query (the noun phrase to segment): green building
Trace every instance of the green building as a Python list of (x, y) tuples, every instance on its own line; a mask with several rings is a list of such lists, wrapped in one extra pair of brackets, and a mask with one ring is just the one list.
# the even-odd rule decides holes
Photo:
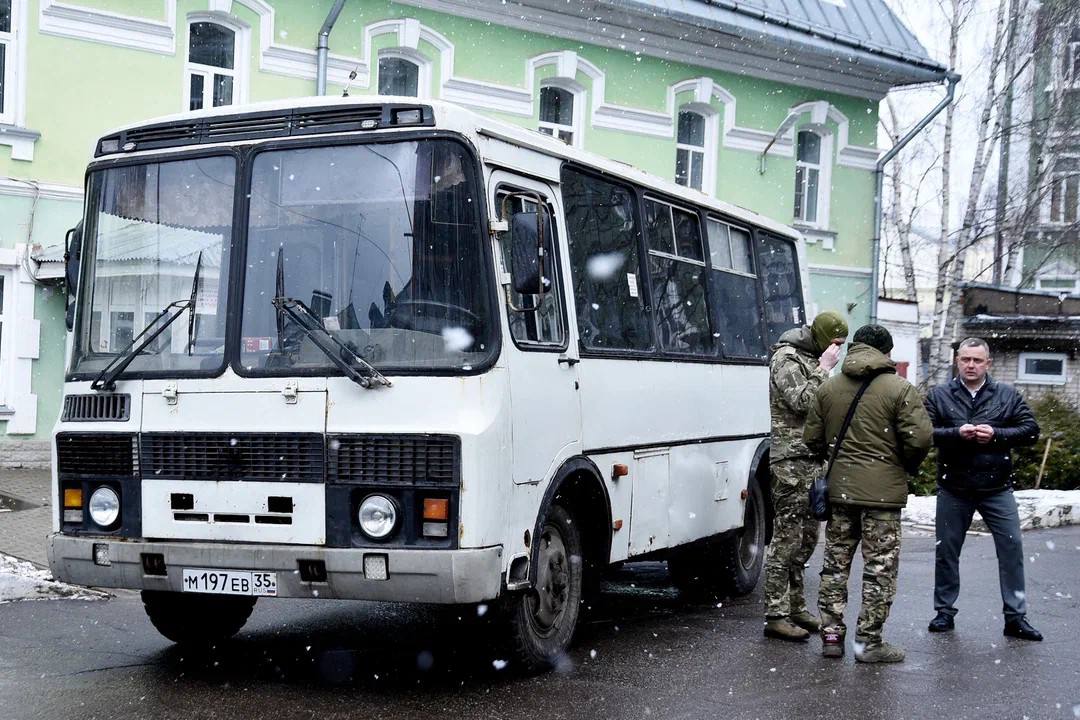
[[(346, 0), (327, 38), (326, 93), (411, 95), (455, 102), (677, 181), (800, 228), (808, 241), (813, 306), (845, 311), (854, 326), (870, 317), (878, 101), (893, 87), (943, 80), (945, 72), (880, 0), (740, 0), (480, 0)], [(337, 3), (327, 0), (0, 0), (0, 465), (43, 464), (49, 460), (48, 435), (60, 408), (65, 334), (62, 254), (65, 231), (80, 218), (84, 169), (95, 140), (111, 127), (200, 108), (316, 94), (318, 34)], [(141, 313), (134, 307), (103, 322), (111, 343), (122, 343), (143, 328)]]

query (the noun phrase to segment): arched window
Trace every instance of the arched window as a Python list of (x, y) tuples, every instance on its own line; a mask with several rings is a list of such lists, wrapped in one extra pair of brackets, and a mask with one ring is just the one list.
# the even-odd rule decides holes
[(18, 64), (18, 50), (16, 38), (17, 19), (14, 15), (21, 10), (20, 3), (9, 0), (0, 0), (0, 122), (15, 124), (15, 115), (14, 111), (15, 99), (14, 87), (15, 81), (15, 71)]
[(383, 95), (391, 95), (417, 97), (419, 93), (419, 86), (420, 68), (416, 63), (404, 58), (389, 56), (379, 57), (378, 64), (378, 94)]
[(813, 224), (818, 223), (821, 188), (821, 179), (822, 145), (821, 136), (812, 131), (804, 130), (797, 133), (797, 150), (795, 184), (794, 215), (795, 220)]
[(704, 116), (699, 113), (691, 111), (680, 111), (678, 115), (677, 144), (675, 179), (678, 184), (702, 190), (705, 163), (706, 123)]
[(540, 110), (538, 128), (540, 132), (556, 137), (569, 145), (573, 145), (575, 137), (574, 114), (574, 94), (565, 89), (553, 86), (543, 86), (540, 91)]
[(189, 44), (186, 68), (188, 99), (187, 108), (193, 110), (230, 105), (234, 103), (236, 76), (236, 32), (229, 28), (212, 22), (198, 21), (189, 24)]

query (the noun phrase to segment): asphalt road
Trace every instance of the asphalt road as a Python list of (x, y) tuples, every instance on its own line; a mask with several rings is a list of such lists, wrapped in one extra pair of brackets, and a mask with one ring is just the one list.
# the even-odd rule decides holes
[[(898, 597), (885, 636), (908, 650), (907, 662), (891, 666), (859, 666), (849, 653), (840, 661), (821, 658), (819, 641), (794, 646), (762, 638), (760, 594), (718, 603), (684, 603), (668, 585), (663, 563), (627, 565), (612, 578), (560, 671), (527, 678), (504, 666), (477, 621), (443, 609), (357, 602), (261, 601), (249, 623), (236, 639), (208, 655), (185, 654), (157, 635), (144, 615), (137, 594), (124, 592), (107, 601), (51, 600), (0, 605), (0, 718), (245, 718), (698, 718), (1080, 718), (1080, 526), (1025, 534), (1030, 620), (1048, 636), (1042, 644), (1003, 638), (993, 544), (989, 537), (969, 537), (962, 565), (963, 586), (956, 632), (946, 636), (927, 635), (934, 540), (928, 537), (905, 537)], [(809, 570), (810, 595), (815, 598), (821, 547)], [(859, 593), (854, 583), (848, 624), (853, 625)]]

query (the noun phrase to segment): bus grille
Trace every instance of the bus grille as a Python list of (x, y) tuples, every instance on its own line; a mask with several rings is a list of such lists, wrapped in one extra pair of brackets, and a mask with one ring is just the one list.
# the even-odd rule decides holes
[(57, 463), (57, 473), (63, 476), (82, 475), (105, 476), (133, 476), (138, 474), (139, 468), (136, 435), (128, 433), (59, 433), (56, 439)]
[(65, 396), (63, 406), (61, 421), (66, 422), (111, 421), (127, 421), (130, 416), (130, 394), (83, 394)]
[(148, 479), (231, 480), (305, 482), (323, 482), (325, 471), (323, 436), (318, 434), (164, 433), (143, 433), (141, 443), (143, 476)]
[(457, 486), (459, 482), (460, 440), (454, 436), (391, 434), (345, 435), (331, 436), (328, 440), (328, 482), (338, 482), (415, 485), (420, 484)]

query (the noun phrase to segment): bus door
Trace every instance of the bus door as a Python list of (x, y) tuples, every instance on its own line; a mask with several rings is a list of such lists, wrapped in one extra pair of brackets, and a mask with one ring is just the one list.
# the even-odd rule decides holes
[[(578, 351), (575, 343), (571, 343), (565, 299), (567, 283), (559, 239), (563, 231), (557, 193), (546, 183), (496, 169), (490, 178), (492, 217), (508, 220), (517, 212), (536, 213), (540, 202), (551, 231), (546, 241), (542, 281), (548, 291), (541, 295), (520, 295), (508, 284), (501, 284), (501, 299), (506, 307), (509, 333), (503, 344), (509, 367), (511, 385), (513, 480), (517, 485), (539, 483), (549, 478), (564, 460), (579, 453), (581, 427), (578, 388)], [(507, 280), (510, 264), (510, 239), (506, 233), (499, 233), (497, 248), (501, 280)]]

